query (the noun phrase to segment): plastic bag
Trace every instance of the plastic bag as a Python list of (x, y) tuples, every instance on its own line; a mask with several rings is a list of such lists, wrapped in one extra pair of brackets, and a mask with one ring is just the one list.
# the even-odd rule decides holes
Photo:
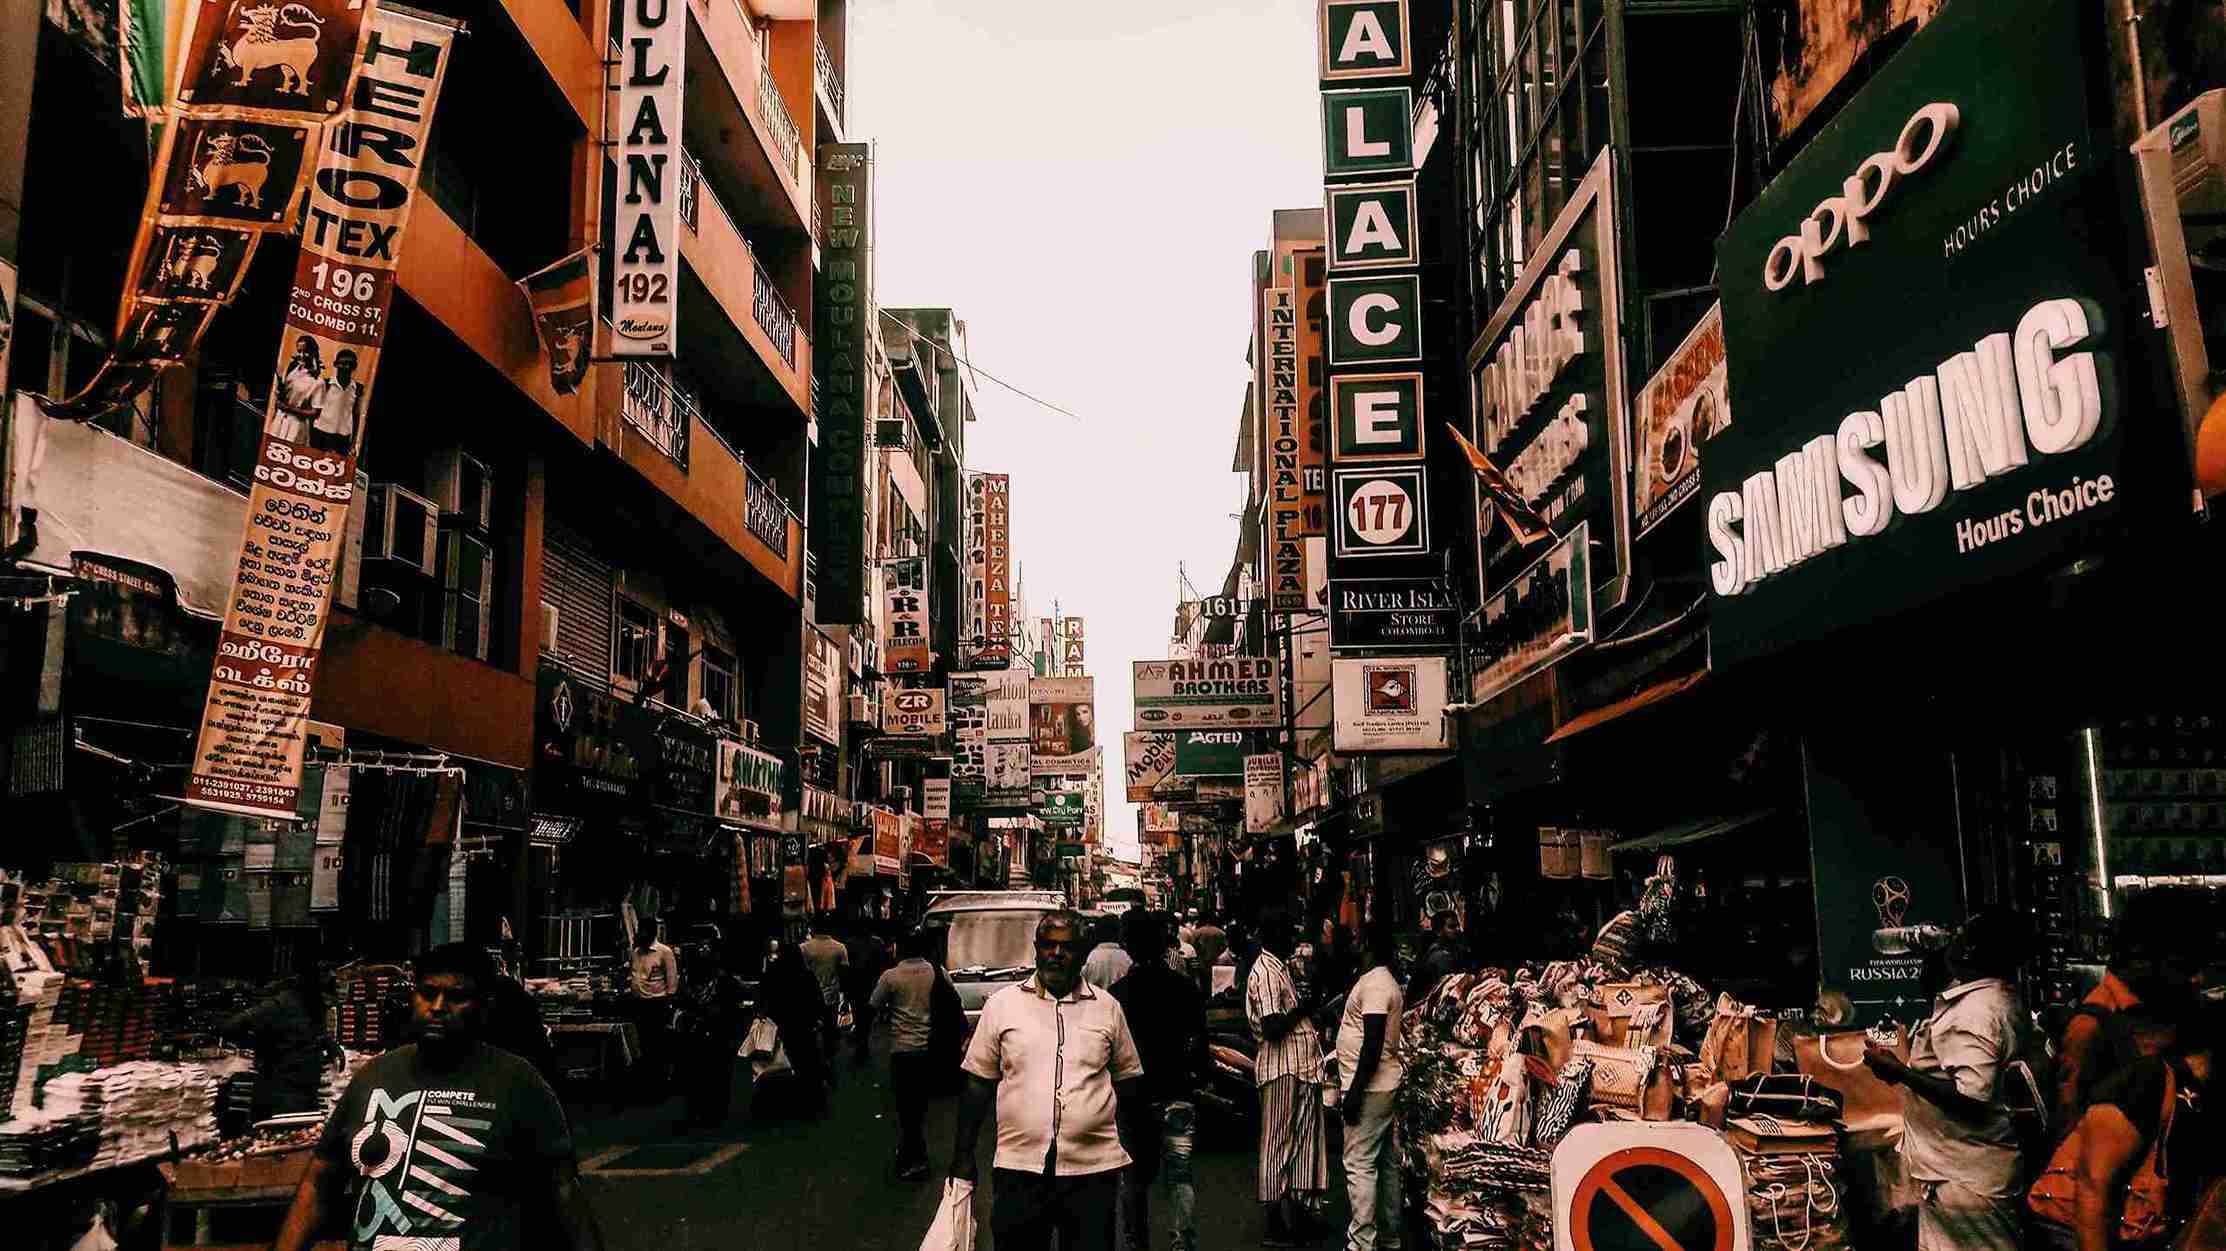
[(975, 1242), (976, 1224), (973, 1209), (974, 1182), (955, 1178), (946, 1182), (943, 1198), (927, 1233), (920, 1245), (920, 1251), (972, 1251)]

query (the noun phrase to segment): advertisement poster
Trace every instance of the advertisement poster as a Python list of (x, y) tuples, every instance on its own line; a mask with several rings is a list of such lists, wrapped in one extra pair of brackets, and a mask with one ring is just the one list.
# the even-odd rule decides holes
[[(1921, 741), (1871, 742), (1852, 736), (1804, 735), (1802, 751), (1817, 914), (1819, 978), (1825, 990), (1843, 992), (1855, 1008), (1855, 1018), (1841, 1027), (1862, 1029), (1885, 1020), (1914, 1025), (1930, 1012), (1930, 999), (1923, 978), (1924, 953), (1914, 940), (1913, 927), (1928, 925), (1951, 931), (1962, 919), (1960, 844), (1950, 754)], [(1878, 786), (1880, 778), (1898, 778), (1897, 785)]]
[(355, 464), (393, 300), (397, 267), (421, 166), (409, 153), (424, 148), (456, 29), (393, 10), (377, 12), (361, 69), (362, 89), (377, 105), (379, 142), (369, 142), (370, 122), (350, 121), (331, 127), (310, 188), (270, 408), (249, 494), (245, 532), (184, 799), (192, 804), (254, 815), (287, 816), (294, 812), (307, 720), (349, 510), (355, 502)]
[[(148, 196), (129, 258), (112, 349), (82, 391), (49, 409), (57, 416), (91, 418), (132, 401), (166, 367), (190, 356), (218, 308), (232, 301), (263, 232), (292, 228), (292, 209), (313, 166), (320, 136), (336, 151), (356, 146), (354, 129), (329, 125), (354, 96), (355, 75), (376, 58), (387, 62), (379, 82), (410, 91), (419, 77), (438, 88), (438, 67), (420, 76), (389, 44), (385, 59), (373, 49), (358, 64), (371, 7), (365, 0), (304, 0), (244, 7), (235, 0), (186, 0), (176, 96), (151, 172)], [(364, 236), (362, 265), (392, 271), (392, 234)], [(403, 96), (409, 129), (397, 136), (420, 141), (432, 113), (431, 100)], [(335, 296), (363, 303), (374, 297), (368, 282), (361, 293), (336, 291)], [(384, 185), (372, 201), (392, 198)]]
[(1229, 657), (1209, 660), (1138, 661), (1132, 664), (1134, 710), (1137, 722), (1145, 729), (1224, 728), (1274, 725), (1281, 720), (1281, 664), (1273, 657)]
[(1090, 772), (1095, 742), (1094, 679), (1086, 677), (1033, 678), (1029, 684), (1031, 770), (1036, 777), (1087, 777)]
[(927, 563), (925, 557), (906, 557), (885, 561), (882, 566), (886, 607), (883, 667), (889, 673), (923, 672), (932, 666), (928, 637), (929, 613), (927, 590)]
[(1126, 799), (1133, 804), (1150, 802), (1159, 783), (1172, 774), (1175, 762), (1175, 735), (1171, 732), (1142, 732), (1130, 731), (1123, 734)]
[(1284, 758), (1279, 754), (1269, 753), (1246, 756), (1244, 774), (1244, 808), (1247, 833), (1255, 834), (1270, 833), (1284, 816)]
[(1445, 714), (1448, 686), (1448, 660), (1441, 656), (1425, 657), (1339, 658), (1332, 661), (1333, 707), (1333, 748), (1339, 752), (1426, 752), (1451, 750), (1449, 721)]
[(981, 674), (987, 683), (987, 745), (985, 753), (986, 785), (984, 805), (1002, 811), (1018, 811), (1026, 808), (1032, 784), (1029, 689), (1031, 678), (1027, 669), (1010, 668)]
[(870, 362), (867, 337), (874, 321), (871, 258), (872, 149), (868, 143), (820, 144), (814, 181), (817, 211), (824, 224), (820, 265), (814, 274), (812, 358), (818, 399), (814, 410), (820, 433), (819, 449), (811, 458), (812, 481), (807, 496), (809, 540), (818, 562), (815, 607), (817, 624), (858, 625), (868, 620), (865, 540), (867, 451), (865, 426)]
[(948, 720), (954, 753), (952, 768), (953, 803), (959, 811), (972, 811), (983, 803), (987, 784), (989, 679), (976, 675), (953, 675), (948, 682)]
[(1642, 537), (1699, 491), (1701, 446), (1731, 425), (1721, 303), (1713, 306), (1639, 393), (1635, 405), (1633, 508), (1635, 536)]
[(941, 736), (947, 729), (947, 692), (940, 688), (893, 689), (885, 693), (884, 732), (896, 736), (923, 737)]
[(1142, 830), (1155, 844), (1166, 846), (1179, 845), (1180, 819), (1171, 806), (1157, 803), (1147, 803), (1142, 808)]
[(804, 695), (802, 707), (802, 724), (806, 733), (828, 745), (838, 745), (837, 718), (843, 690), (843, 668), (839, 650), (834, 642), (814, 629), (807, 629), (804, 635)]
[(905, 822), (900, 815), (887, 809), (873, 808), (870, 812), (872, 839), (872, 851), (878, 873), (893, 874), (904, 866), (905, 844)]
[(949, 819), (927, 816), (917, 820), (914, 824), (914, 836), (909, 854), (923, 857), (936, 865), (949, 866)]
[(1588, 526), (1581, 525), (1485, 603), (1469, 636), (1470, 701), (1483, 703), (1589, 642), (1591, 626)]
[(612, 252), (613, 289), (610, 354), (619, 357), (672, 357), (676, 346), (676, 314), (679, 292), (682, 101), (687, 20), (684, 10), (661, 0), (619, 0), (612, 40), (625, 54), (619, 64), (616, 98), (606, 124), (616, 133), (605, 136), (618, 169), (615, 212), (606, 237)]
[(1294, 278), (1298, 319), (1298, 370), (1294, 379), (1300, 423), (1301, 530), (1311, 539), (1323, 540), (1305, 547), (1306, 573), (1309, 584), (1326, 579), (1326, 549), (1327, 469), (1330, 437), (1327, 425), (1327, 397), (1324, 390), (1326, 329), (1325, 252), (1317, 247), (1296, 252)]
[(716, 815), (726, 821), (763, 827), (779, 824), (783, 807), (784, 762), (777, 757), (730, 739), (719, 739), (717, 745)]
[(932, 820), (947, 821), (951, 815), (952, 793), (953, 789), (951, 779), (947, 777), (929, 777), (921, 781), (921, 815)]
[(969, 472), (966, 476), (967, 614), (968, 657), (974, 668), (1001, 669), (1011, 660), (1010, 488), (1008, 475)]
[(521, 279), (517, 283), (527, 300), (536, 334), (547, 360), (552, 389), (559, 395), (575, 395), (584, 381), (594, 341), (596, 317), (596, 288), (593, 250), (585, 249)]

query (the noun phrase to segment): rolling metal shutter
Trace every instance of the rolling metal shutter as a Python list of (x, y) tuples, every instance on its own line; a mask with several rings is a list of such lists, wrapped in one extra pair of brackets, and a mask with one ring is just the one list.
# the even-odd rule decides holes
[(557, 635), (559, 655), (578, 668), (603, 677), (608, 677), (611, 656), (613, 579), (611, 565), (595, 555), (580, 539), (552, 525), (546, 530), (543, 571), (543, 602), (556, 608), (559, 614)]

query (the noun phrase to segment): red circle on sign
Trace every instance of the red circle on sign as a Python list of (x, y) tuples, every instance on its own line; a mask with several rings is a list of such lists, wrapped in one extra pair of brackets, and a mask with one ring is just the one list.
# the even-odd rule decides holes
[[(1730, 1203), (1714, 1179), (1699, 1164), (1684, 1156), (1661, 1148), (1639, 1147), (1612, 1152), (1595, 1163), (1579, 1180), (1573, 1193), (1569, 1216), (1571, 1243), (1579, 1251), (1732, 1251), (1735, 1227)], [(1678, 1203), (1663, 1204), (1665, 1192)], [(1642, 1187), (1633, 1183), (1643, 1178), (1650, 1183)]]

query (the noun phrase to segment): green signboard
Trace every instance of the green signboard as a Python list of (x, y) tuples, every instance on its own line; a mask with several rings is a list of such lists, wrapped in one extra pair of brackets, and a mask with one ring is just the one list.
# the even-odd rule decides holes
[(1086, 815), (1083, 794), (1078, 791), (1054, 791), (1046, 793), (1041, 811), (1042, 819), (1049, 825), (1077, 826), (1083, 823)]
[(1412, 127), (1413, 99), (1411, 89), (1399, 87), (1330, 91), (1323, 94), (1325, 176), (1332, 180), (1408, 173), (1413, 167)]
[(1241, 731), (1176, 731), (1175, 736), (1175, 763), (1173, 772), (1177, 777), (1242, 776), (1243, 760), (1249, 749), (1249, 735)]
[(2129, 481), (2121, 449), (2140, 397), (2120, 390), (2147, 377), (2138, 270), (2121, 252), (2130, 233), (2115, 198), (2123, 154), (2090, 127), (2088, 58), (2078, 0), (2034, 0), (2016, 5), (1950, 4), (1906, 45), (1732, 225), (1719, 256), (1733, 420), (1709, 442), (1702, 466), (1713, 660), (1718, 667), (1992, 581), (2076, 559), (2137, 495), (2160, 499), (2161, 484)]
[(1352, 269), (1414, 266), (1419, 264), (1414, 179), (1393, 183), (1330, 187), (1327, 193), (1328, 265), (1334, 272)]
[(1330, 405), (1334, 417), (1333, 460), (1337, 463), (1386, 459), (1413, 460), (1425, 455), (1422, 373), (1349, 375), (1330, 379)]
[(1421, 286), (1418, 274), (1331, 278), (1328, 283), (1329, 363), (1333, 366), (1420, 362), (1421, 358)]
[(1085, 845), (1079, 842), (1062, 842), (1055, 845), (1057, 856), (1064, 859), (1080, 859), (1085, 853)]

